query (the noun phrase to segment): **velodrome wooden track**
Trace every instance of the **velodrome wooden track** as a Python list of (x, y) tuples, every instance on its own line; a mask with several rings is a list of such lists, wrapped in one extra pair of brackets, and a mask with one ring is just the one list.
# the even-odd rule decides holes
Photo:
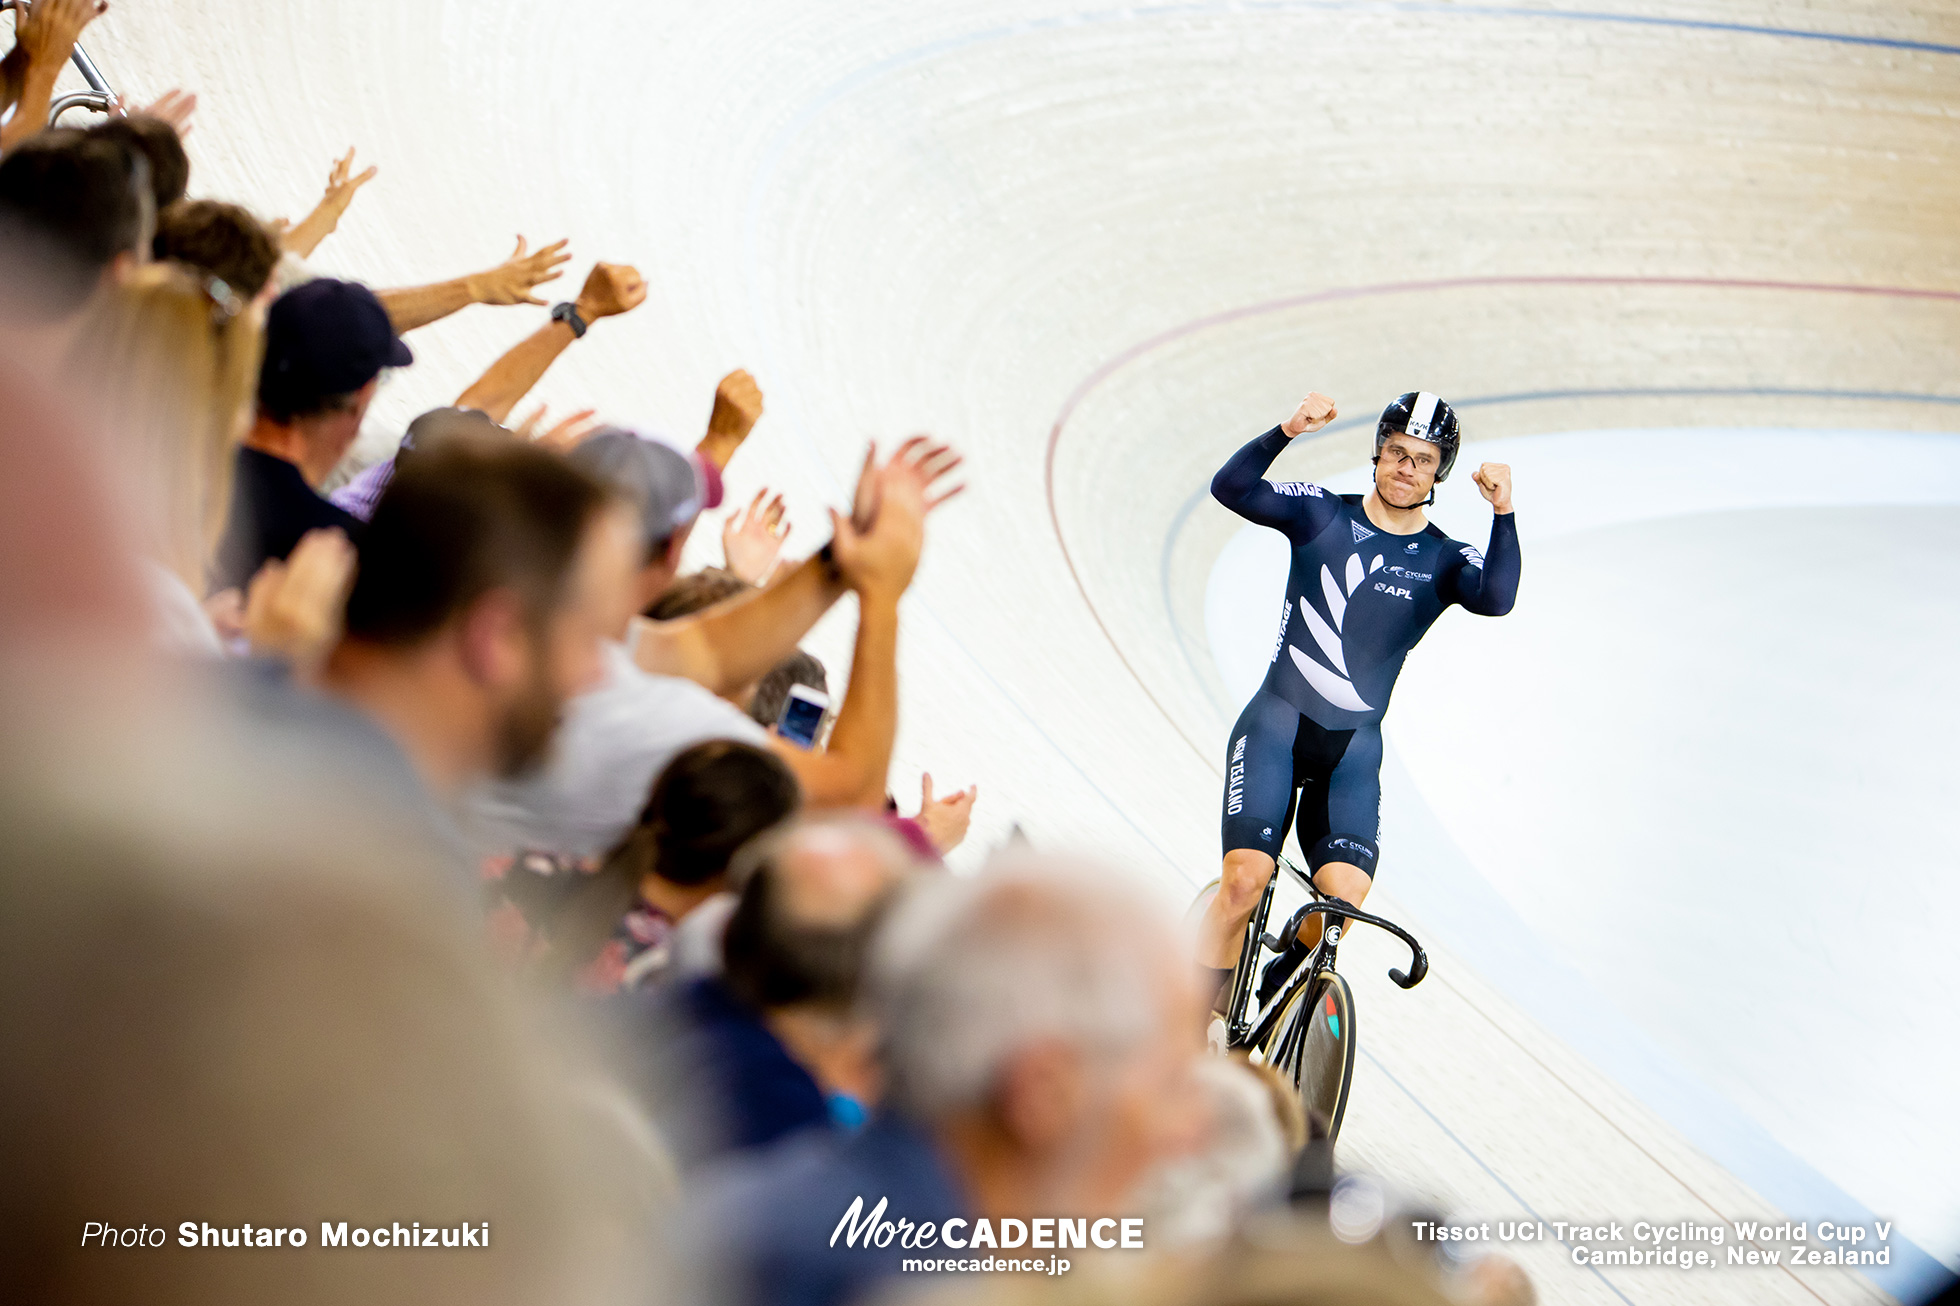
[[(967, 450), (970, 492), (941, 516), (906, 615), (901, 773), (983, 786), (975, 845), (994, 844), (1015, 821), (1040, 843), (1086, 845), (1182, 895), (1214, 868), (1222, 717), (1198, 615), (1207, 568), (1236, 522), (1212, 504), (1182, 510), (1225, 454), (1315, 386), (1367, 407), (1411, 385), (1485, 398), (1473, 434), (1700, 424), (1952, 428), (1960, 381), (1960, 8), (1924, 3), (1627, 3), (1612, 14), (1575, 6), (1286, 2), (1125, 6), (1051, 0), (980, 3), (355, 0), (337, 5), (121, 0), (87, 42), (114, 81), (140, 95), (182, 83), (199, 91), (194, 189), (297, 218), (348, 144), (382, 169), (317, 262), (379, 284), (448, 276), (501, 258), (515, 231), (642, 267), (654, 290), (643, 312), (597, 328), (548, 378), (544, 398), (692, 433), (721, 372), (747, 365), (768, 392), (769, 415), (730, 477), (737, 499), (764, 481), (787, 490), (806, 547), (867, 439), (929, 428)], [(1362, 941), (1351, 948), (1367, 1050), (1344, 1142), (1346, 1159), (1476, 1218), (1747, 1217), (1773, 1209), (1444, 952), (1429, 983), (1405, 996), (1380, 977), (1391, 955)], [(1850, 1302), (1883, 1298), (1864, 1277), (1828, 1270), (1747, 1274), (1582, 1270), (1557, 1243), (1520, 1252), (1550, 1302)], [(383, 395), (388, 418), (448, 400), (540, 311), (476, 309), (414, 337), (419, 362)], [(1359, 461), (1365, 427), (1290, 453), (1285, 472), (1308, 477)], [(1392, 874), (1375, 902), (1396, 912)], [(820, 641), (841, 662), (836, 622)]]

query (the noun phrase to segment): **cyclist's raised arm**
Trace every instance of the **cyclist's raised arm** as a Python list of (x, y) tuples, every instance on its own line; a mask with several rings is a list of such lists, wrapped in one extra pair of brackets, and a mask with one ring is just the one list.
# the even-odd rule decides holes
[(1212, 495), (1225, 507), (1255, 523), (1278, 529), (1296, 538), (1310, 537), (1331, 521), (1337, 510), (1332, 499), (1317, 486), (1294, 482), (1276, 485), (1265, 480), (1263, 474), (1294, 436), (1319, 430), (1338, 414), (1332, 399), (1312, 393), (1289, 419), (1241, 448), (1212, 479)]
[(1521, 557), (1511, 498), (1510, 468), (1504, 464), (1484, 463), (1473, 476), (1482, 494), (1494, 506), (1494, 515), (1487, 553), (1480, 557), (1472, 546), (1461, 546), (1461, 562), (1440, 578), (1446, 601), (1453, 600), (1479, 615), (1502, 616), (1509, 612), (1515, 603), (1521, 570)]

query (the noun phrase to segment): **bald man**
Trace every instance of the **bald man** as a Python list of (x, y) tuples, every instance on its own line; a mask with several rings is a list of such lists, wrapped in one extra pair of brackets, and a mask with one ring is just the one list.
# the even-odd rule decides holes
[(895, 890), (919, 865), (911, 851), (885, 827), (862, 816), (842, 815), (796, 820), (746, 845), (731, 866), (730, 881), (742, 887), (724, 936), (724, 970), (657, 993), (638, 1004), (659, 1046), (651, 1099), (682, 1159), (696, 1163), (773, 1141), (798, 1131), (860, 1121), (874, 1094), (871, 1033), (854, 1012), (859, 977), (870, 937)]

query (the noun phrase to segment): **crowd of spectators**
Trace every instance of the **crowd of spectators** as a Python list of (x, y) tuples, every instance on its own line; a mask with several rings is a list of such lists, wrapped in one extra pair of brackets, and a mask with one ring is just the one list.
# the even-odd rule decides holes
[[(563, 303), (539, 295), (575, 262), (565, 239), (459, 278), (393, 289), (311, 275), (305, 262), (377, 174), (338, 159), (318, 208), (290, 225), (256, 217), (250, 195), (203, 196), (182, 143), (196, 101), (180, 92), (79, 128), (46, 126), (53, 80), (99, 0), (18, 4), (0, 160), (0, 409), (9, 487), (0, 493), (1, 810), (10, 834), (0, 885), (8, 1182), (0, 1202), (0, 1295), (10, 1300), (562, 1301), (638, 1299), (839, 1306), (891, 1288), (905, 1253), (888, 1238), (838, 1243), (834, 1228), (857, 1196), (913, 1223), (1163, 1217), (1160, 1242), (1193, 1258), (1171, 1283), (1189, 1301), (1276, 1260), (1305, 1285), (1348, 1253), (1309, 1231), (1216, 1272), (1196, 1268), (1254, 1219), (1279, 1219), (1303, 1126), (1255, 1068), (1203, 1056), (1203, 1011), (1173, 918), (1117, 872), (1021, 849), (944, 864), (965, 839), (978, 785), (940, 795), (927, 774), (913, 815), (890, 794), (903, 607), (937, 510), (958, 492), (959, 454), (926, 436), (867, 453), (821, 547), (795, 559), (780, 494), (723, 507), (723, 474), (765, 412), (760, 385), (739, 369), (720, 380), (702, 436), (677, 442), (612, 415), (618, 394), (553, 425), (512, 414), (560, 354), (656, 292), (632, 265), (595, 261)], [(94, 1259), (69, 1250), (82, 1219), (134, 1224), (190, 1219), (231, 1230), (326, 1222), (496, 1229), (480, 1262), (201, 1258)], [(449, 405), (416, 416), (382, 461), (349, 460), (383, 378), (415, 363), (414, 330), (475, 304), (546, 310)], [(856, 618), (848, 676), (839, 677), (798, 643), (847, 595)], [(796, 686), (836, 703), (809, 746), (776, 728)], [(1432, 1280), (1394, 1262), (1372, 1300), (1439, 1301)], [(720, 509), (721, 566), (683, 570), (696, 525)]]

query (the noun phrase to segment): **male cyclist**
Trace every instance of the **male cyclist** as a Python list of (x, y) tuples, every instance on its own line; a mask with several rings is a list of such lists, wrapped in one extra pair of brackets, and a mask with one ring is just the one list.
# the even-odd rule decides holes
[[(1403, 660), (1451, 602), (1483, 615), (1502, 616), (1514, 605), (1521, 566), (1508, 465), (1484, 462), (1473, 477), (1495, 511), (1487, 554), (1444, 534), (1422, 512), (1453, 466), (1461, 442), (1457, 419), (1449, 405), (1428, 392), (1413, 392), (1388, 405), (1377, 424), (1372, 490), (1366, 495), (1334, 495), (1311, 483), (1270, 483), (1261, 476), (1292, 438), (1321, 429), (1338, 415), (1333, 399), (1311, 392), (1289, 419), (1239, 450), (1212, 481), (1213, 497), (1243, 518), (1284, 532), (1294, 547), (1280, 631), (1267, 677), (1239, 717), (1229, 741), (1222, 824), (1224, 858), (1220, 887), (1200, 923), (1198, 960), (1221, 993), (1238, 961), (1243, 931), (1274, 869), (1297, 795), (1297, 836), (1317, 888), (1357, 906), (1367, 897), (1376, 868), (1382, 748), (1380, 724)], [(1268, 967), (1259, 996), (1265, 1002), (1319, 940), (1321, 916), (1290, 923), (1290, 953)]]

